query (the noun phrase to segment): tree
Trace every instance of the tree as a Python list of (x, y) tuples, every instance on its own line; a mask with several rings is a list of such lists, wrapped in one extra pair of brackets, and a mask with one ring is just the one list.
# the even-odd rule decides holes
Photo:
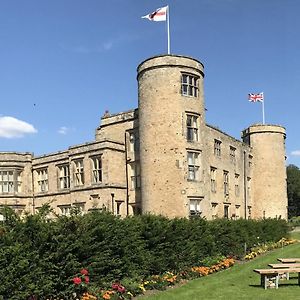
[(300, 170), (297, 166), (293, 165), (289, 165), (288, 167), (287, 165), (287, 183), (288, 203), (288, 209), (289, 217), (300, 216)]

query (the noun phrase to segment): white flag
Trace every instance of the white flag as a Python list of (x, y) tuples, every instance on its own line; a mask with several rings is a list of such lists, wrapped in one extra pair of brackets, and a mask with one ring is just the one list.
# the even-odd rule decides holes
[(166, 7), (159, 8), (155, 11), (147, 15), (141, 17), (144, 18), (145, 18), (151, 21), (166, 21), (166, 18), (168, 6), (164, 6)]

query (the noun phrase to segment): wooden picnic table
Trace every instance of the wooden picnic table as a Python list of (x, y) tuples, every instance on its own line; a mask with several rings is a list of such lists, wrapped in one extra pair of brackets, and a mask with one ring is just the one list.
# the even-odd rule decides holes
[(292, 268), (286, 268), (266, 269), (258, 269), (252, 270), (255, 272), (260, 274), (261, 276), (261, 286), (265, 288), (263, 289), (267, 289), (268, 287), (268, 283), (269, 281), (273, 281), (274, 278), (275, 280), (275, 288), (278, 289), (278, 287), (279, 279), (280, 275), (292, 273), (298, 273), (298, 283), (300, 287), (300, 268), (294, 267), (290, 267)]
[(300, 264), (300, 258), (278, 258), (277, 260), (283, 263), (297, 263), (299, 262)]
[(277, 263), (273, 264), (269, 264), (267, 265), (273, 268), (291, 268), (296, 267), (296, 268), (300, 267), (300, 263)]

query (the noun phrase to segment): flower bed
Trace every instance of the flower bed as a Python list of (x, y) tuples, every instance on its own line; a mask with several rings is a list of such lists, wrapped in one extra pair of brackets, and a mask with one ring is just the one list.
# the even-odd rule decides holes
[(283, 238), (276, 242), (266, 243), (261, 245), (259, 244), (256, 246), (251, 248), (251, 252), (250, 252), (246, 255), (244, 257), (245, 260), (250, 260), (268, 251), (285, 246), (295, 243), (297, 240)]
[(73, 278), (74, 287), (78, 290), (78, 287), (86, 288), (80, 299), (83, 300), (98, 300), (102, 299), (107, 300), (112, 300), (131, 299), (137, 295), (142, 294), (148, 290), (163, 290), (178, 283), (188, 280), (208, 275), (228, 268), (234, 265), (235, 261), (233, 258), (224, 258), (210, 266), (195, 266), (189, 269), (183, 271), (177, 274), (170, 272), (166, 272), (160, 275), (153, 275), (151, 276), (134, 287), (129, 282), (128, 286), (118, 281), (113, 283), (110, 288), (104, 289), (100, 288), (96, 289), (89, 289), (85, 279), (89, 272), (85, 268), (85, 275), (81, 270), (80, 274)]

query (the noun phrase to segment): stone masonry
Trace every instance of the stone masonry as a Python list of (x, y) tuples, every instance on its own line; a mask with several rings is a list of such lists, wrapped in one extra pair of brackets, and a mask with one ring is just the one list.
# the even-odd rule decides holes
[(83, 213), (96, 209), (109, 211), (121, 216), (143, 213), (161, 214), (170, 217), (190, 217), (201, 216), (210, 219), (221, 217), (234, 219), (241, 218), (287, 218), (287, 202), (285, 156), (285, 130), (282, 126), (255, 124), (242, 131), (242, 140), (237, 140), (222, 131), (218, 128), (205, 123), (204, 84), (204, 66), (197, 60), (189, 57), (174, 55), (163, 55), (150, 58), (140, 64), (137, 71), (138, 89), (138, 109), (111, 115), (107, 111), (102, 118), (100, 126), (96, 129), (95, 140), (81, 145), (71, 146), (67, 150), (36, 157), (30, 153), (0, 152), (0, 206), (8, 205), (21, 214), (28, 212), (34, 214), (47, 202), (53, 209), (53, 218), (57, 215), (69, 215), (72, 208), (76, 208)]

